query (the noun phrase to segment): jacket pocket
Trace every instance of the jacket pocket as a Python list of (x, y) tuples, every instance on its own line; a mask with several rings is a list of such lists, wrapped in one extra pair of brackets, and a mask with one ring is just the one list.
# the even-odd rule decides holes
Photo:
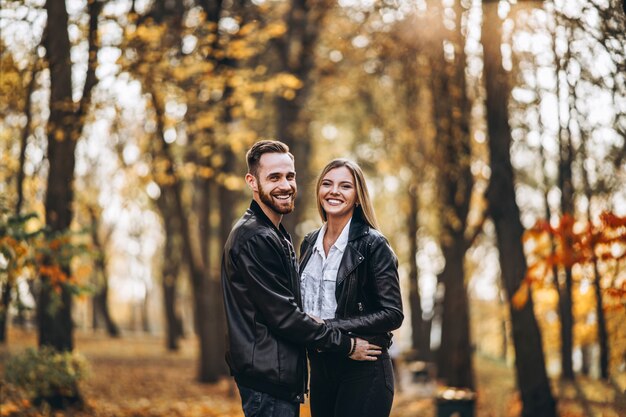
[(279, 383), (278, 343), (269, 330), (266, 325), (260, 322), (255, 322), (255, 344), (252, 362), (252, 372), (257, 376), (269, 379), (271, 381)]
[(299, 373), (298, 364), (298, 360), (300, 357), (300, 348), (288, 343), (283, 343), (279, 342), (277, 346), (278, 350), (277, 363), (279, 383), (283, 385), (290, 386), (298, 385), (299, 379), (304, 377)]

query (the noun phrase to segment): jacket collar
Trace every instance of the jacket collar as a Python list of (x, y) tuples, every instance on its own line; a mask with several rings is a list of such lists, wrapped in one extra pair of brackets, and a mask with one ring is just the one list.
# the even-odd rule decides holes
[[(339, 236), (335, 242), (332, 246), (338, 249), (341, 253), (345, 252), (345, 249), (348, 243), (350, 226), (353, 219), (350, 219), (341, 232)], [(320, 254), (324, 254), (323, 239), (324, 235), (326, 231), (327, 224), (325, 223), (320, 230), (314, 243), (314, 247)]]
[(365, 235), (369, 234), (369, 226), (364, 220), (361, 215), (360, 210), (355, 210), (351, 223), (350, 228), (349, 234), (348, 241), (353, 241)]
[[(360, 212), (355, 211), (355, 212), (350, 222), (349, 233), (348, 238), (348, 242), (350, 242), (360, 238), (365, 235), (369, 234), (369, 227), (364, 221)], [(323, 227), (305, 237), (305, 239), (310, 246), (314, 246), (320, 232), (323, 228)]]
[(286, 230), (280, 222), (278, 229), (271, 220), (267, 216), (263, 211), (259, 204), (254, 200), (252, 200), (250, 205), (249, 210), (263, 222), (270, 226), (274, 229), (283, 234), (289, 236)]

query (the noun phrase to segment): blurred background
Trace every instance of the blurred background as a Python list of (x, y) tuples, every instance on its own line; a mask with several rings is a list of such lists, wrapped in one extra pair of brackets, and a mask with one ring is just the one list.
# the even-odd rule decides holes
[[(445, 389), (458, 388), (456, 405), (476, 407), (477, 416), (617, 416), (626, 413), (626, 25), (623, 2), (614, 0), (525, 1), (521, 0), (250, 0), (0, 0), (0, 360), (0, 415), (37, 415), (81, 403), (88, 415), (238, 415), (237, 400), (223, 359), (225, 326), (219, 279), (221, 249), (234, 221), (243, 213), (252, 197), (244, 182), (246, 149), (258, 139), (273, 138), (286, 142), (295, 156), (299, 191), (296, 210), (282, 220), (298, 246), (304, 234), (319, 226), (314, 186), (318, 171), (333, 157), (350, 157), (364, 168), (382, 229), (398, 256), (406, 317), (393, 346), (398, 381), (394, 416), (444, 413)], [(48, 355), (68, 361), (60, 371), (31, 372)], [(92, 371), (85, 377), (73, 368), (74, 352), (84, 353)], [(33, 387), (59, 373), (73, 376), (46, 389)], [(126, 383), (111, 392), (111, 380)]]

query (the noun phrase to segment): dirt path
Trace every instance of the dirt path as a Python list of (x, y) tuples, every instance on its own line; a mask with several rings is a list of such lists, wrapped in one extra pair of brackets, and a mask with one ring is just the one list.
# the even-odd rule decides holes
[[(102, 335), (76, 333), (76, 351), (84, 355), (90, 363), (91, 373), (82, 386), (88, 409), (82, 412), (60, 413), (53, 414), (31, 407), (14, 393), (0, 398), (0, 416), (37, 417), (41, 416), (108, 417), (242, 417), (238, 395), (231, 379), (227, 378), (215, 384), (200, 384), (195, 381), (196, 369), (195, 342), (191, 340), (183, 341), (179, 352), (167, 353), (162, 338), (142, 335), (138, 336), (126, 335), (120, 339), (110, 339)], [(515, 388), (513, 369), (501, 362), (477, 356), (474, 361), (478, 391), (476, 417), (516, 417), (522, 409)], [(621, 417), (626, 415), (618, 389), (608, 384), (580, 378), (575, 386), (561, 387), (556, 390), (561, 397), (559, 404), (562, 414), (571, 417)], [(433, 397), (436, 391), (435, 384), (417, 384), (412, 382), (411, 375), (404, 369), (400, 369), (402, 388), (397, 391), (391, 417), (434, 417), (436, 413)], [(35, 344), (35, 333), (11, 333), (8, 346), (0, 347), (0, 368), (9, 354)], [(302, 407), (302, 417), (310, 416), (307, 405)], [(20, 412), (11, 412), (16, 406)], [(581, 396), (587, 399), (581, 402)]]

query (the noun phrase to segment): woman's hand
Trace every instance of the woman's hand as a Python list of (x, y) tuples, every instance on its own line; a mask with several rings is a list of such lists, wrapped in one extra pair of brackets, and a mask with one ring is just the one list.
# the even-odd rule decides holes
[(354, 351), (349, 357), (350, 359), (360, 361), (376, 361), (378, 356), (382, 354), (382, 348), (379, 346), (371, 344), (366, 340), (357, 337), (353, 340), (356, 345)]

